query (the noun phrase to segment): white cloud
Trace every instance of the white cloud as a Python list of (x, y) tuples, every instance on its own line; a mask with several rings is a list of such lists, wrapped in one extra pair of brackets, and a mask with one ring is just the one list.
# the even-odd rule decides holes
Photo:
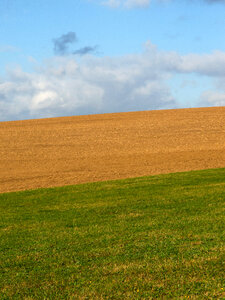
[(116, 8), (120, 7), (121, 3), (121, 0), (106, 0), (108, 1), (103, 1), (102, 4), (104, 5), (112, 8)]
[(25, 72), (18, 68), (9, 72), (6, 78), (0, 79), (0, 121), (9, 120), (72, 115), (111, 112), (173, 108), (180, 107), (179, 99), (174, 99), (172, 91), (169, 86), (168, 80), (175, 75), (195, 73), (198, 77), (207, 76), (211, 78), (217, 83), (213, 91), (206, 90), (201, 99), (201, 105), (224, 105), (225, 93), (225, 53), (219, 51), (210, 54), (200, 55), (193, 54), (183, 55), (173, 52), (160, 51), (148, 41), (142, 54), (132, 54), (119, 57), (104, 57), (86, 56), (77, 61), (75, 56), (61, 57), (54, 57), (43, 63), (31, 73)]
[(205, 91), (202, 95), (199, 104), (202, 106), (225, 106), (225, 92), (215, 91)]
[(124, 4), (124, 6), (128, 8), (139, 7), (141, 8), (148, 7), (150, 3), (150, 0), (126, 0)]
[(19, 49), (13, 46), (9, 45), (0, 45), (0, 53), (3, 52), (15, 52), (19, 51)]
[(130, 9), (133, 8), (143, 8), (148, 7), (151, 1), (152, 0), (105, 0), (107, 1), (103, 1), (102, 4), (108, 6), (112, 8), (116, 8), (121, 7)]
[[(155, 0), (103, 0), (104, 1), (97, 0), (93, 0), (99, 2), (100, 1), (101, 4), (107, 6), (111, 8), (123, 8), (127, 9), (138, 8), (145, 8), (149, 7), (150, 3)], [(207, 4), (225, 4), (225, 0), (200, 0), (195, 2), (204, 2)], [(168, 2), (172, 2), (172, 0), (156, 0), (154, 1), (159, 3)], [(192, 0), (186, 0), (187, 4), (189, 2), (193, 4), (194, 1)]]
[(214, 51), (213, 53), (200, 55), (201, 54), (190, 54), (183, 57), (183, 61), (181, 65), (181, 70), (185, 72), (195, 72), (200, 74), (214, 77), (215, 76), (222, 77), (220, 76), (225, 76), (225, 52), (219, 51)]

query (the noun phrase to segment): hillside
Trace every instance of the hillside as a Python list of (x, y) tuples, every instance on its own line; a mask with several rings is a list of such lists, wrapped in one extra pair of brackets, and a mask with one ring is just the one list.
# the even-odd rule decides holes
[(225, 299), (225, 232), (224, 228), (225, 168), (206, 170), (93, 183), (46, 189), (0, 194), (0, 299), (72, 299), (112, 300), (131, 299), (135, 300), (164, 299)]
[(0, 122), (0, 192), (4, 192), (31, 189), (42, 187), (60, 186), (87, 182), (107, 180), (183, 171), (203, 169), (225, 167), (225, 107), (215, 107), (213, 108), (202, 108), (136, 112), (93, 115), (6, 122)]

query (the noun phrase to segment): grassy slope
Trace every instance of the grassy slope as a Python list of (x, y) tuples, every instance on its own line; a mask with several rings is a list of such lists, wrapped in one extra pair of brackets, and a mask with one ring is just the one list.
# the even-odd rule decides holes
[(112, 181), (50, 189), (43, 189), (14, 193), (0, 194), (0, 299), (62, 299), (148, 299), (160, 297), (175, 298), (195, 297), (201, 299), (225, 299), (225, 238), (224, 234), (225, 182), (225, 169), (209, 170), (147, 177), (118, 181)]

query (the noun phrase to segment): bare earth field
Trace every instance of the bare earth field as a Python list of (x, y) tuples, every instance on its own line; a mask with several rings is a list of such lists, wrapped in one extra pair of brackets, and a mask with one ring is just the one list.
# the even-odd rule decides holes
[(47, 187), (68, 185), (80, 183), (142, 176), (165, 173), (213, 168), (225, 167), (225, 107), (215, 107), (213, 108), (202, 108), (136, 112), (94, 115), (31, 120), (7, 122), (0, 122), (0, 192), (5, 192)]

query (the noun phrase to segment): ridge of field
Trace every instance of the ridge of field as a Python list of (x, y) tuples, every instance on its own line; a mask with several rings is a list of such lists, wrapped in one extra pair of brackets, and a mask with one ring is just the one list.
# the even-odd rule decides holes
[(225, 169), (213, 169), (122, 180), (92, 183), (58, 188), (42, 189), (10, 193), (0, 194), (0, 299), (187, 299), (225, 299), (225, 229), (224, 225), (225, 197)]
[(210, 108), (200, 108), (120, 113), (55, 118), (5, 122), (0, 122), (0, 192), (4, 192), (67, 185), (90, 182), (175, 172), (204, 169), (225, 167), (225, 107), (214, 107)]

